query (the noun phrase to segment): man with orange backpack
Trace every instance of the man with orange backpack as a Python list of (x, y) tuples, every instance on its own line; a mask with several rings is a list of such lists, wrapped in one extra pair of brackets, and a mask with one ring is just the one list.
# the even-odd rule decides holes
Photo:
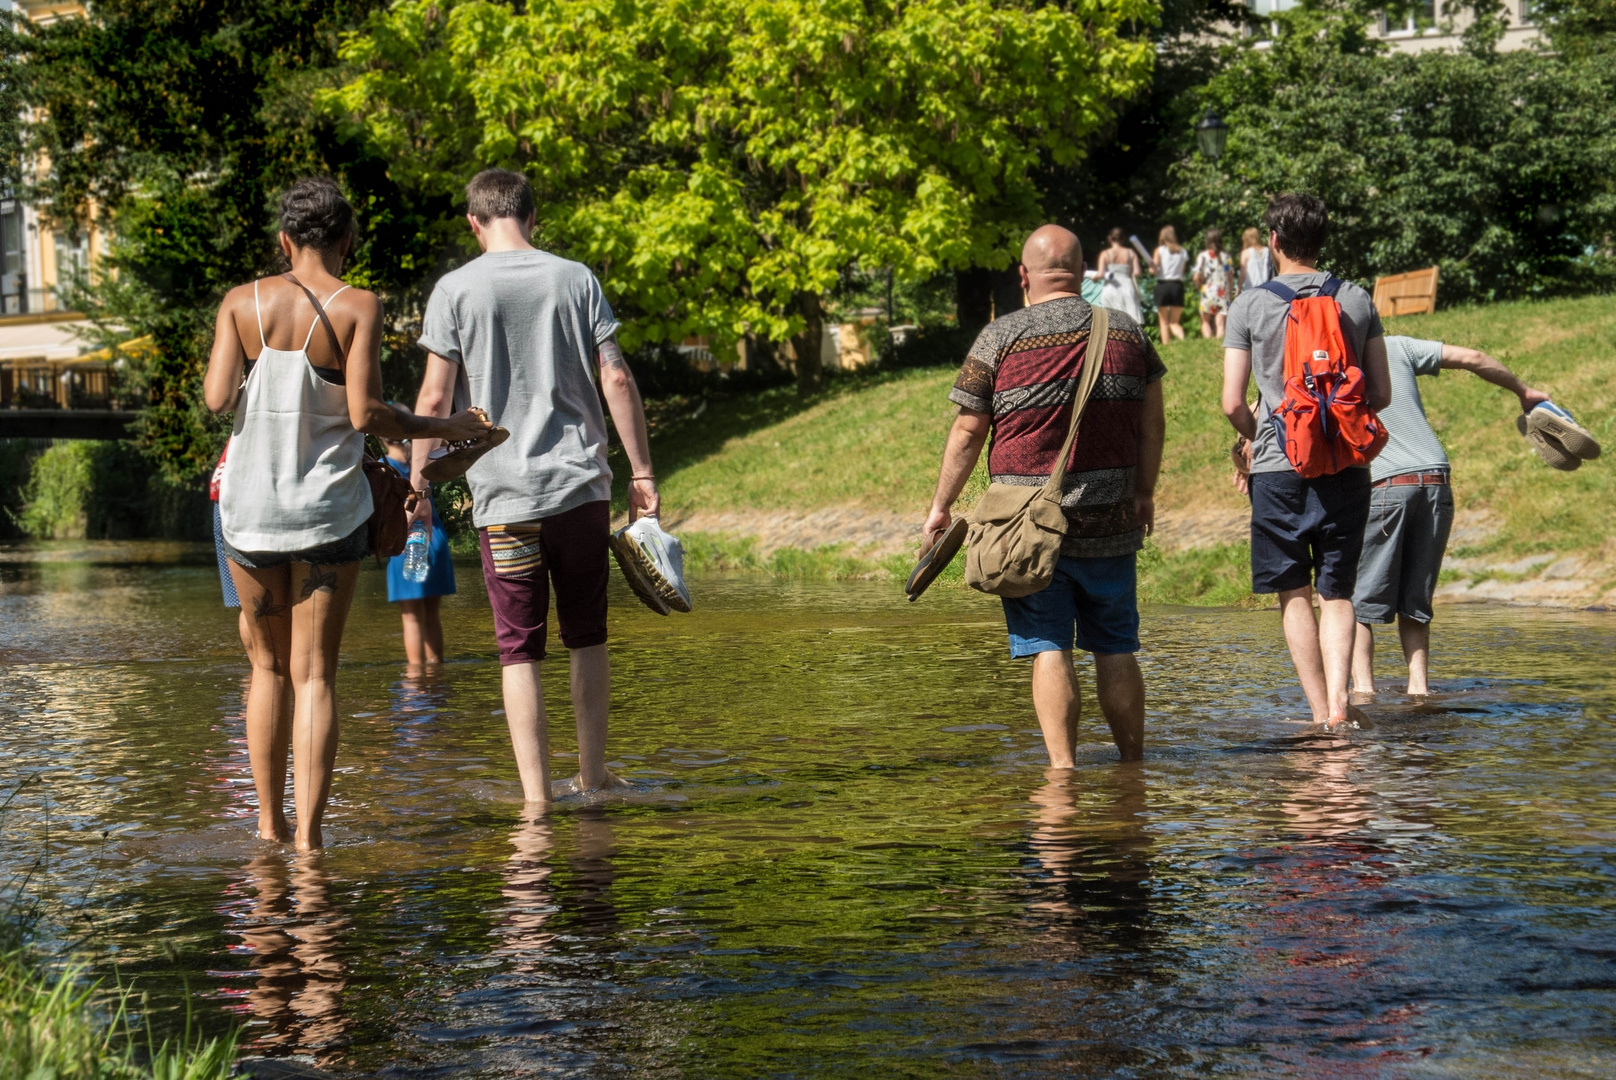
[[(1272, 280), (1241, 295), (1228, 312), (1221, 407), (1241, 437), (1236, 453), (1248, 455), (1250, 476), (1252, 590), (1278, 593), (1284, 630), (1291, 656), (1315, 722), (1334, 724), (1349, 719), (1348, 686), (1356, 621), (1352, 599), (1370, 502), (1370, 462), (1387, 441), (1376, 412), (1389, 404), (1391, 389), (1382, 327), (1369, 293), (1317, 269), (1317, 259), (1328, 230), (1328, 212), (1322, 200), (1302, 193), (1274, 198), (1263, 215), (1278, 273)], [(1260, 396), (1255, 414), (1246, 403), (1247, 384), (1254, 374)], [(1316, 618), (1311, 599), (1316, 587), (1320, 612)]]

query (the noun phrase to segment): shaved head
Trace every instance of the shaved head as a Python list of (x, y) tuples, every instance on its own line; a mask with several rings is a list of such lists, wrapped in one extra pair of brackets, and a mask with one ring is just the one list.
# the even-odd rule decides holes
[(1080, 276), (1083, 268), (1083, 255), (1080, 241), (1074, 233), (1058, 225), (1047, 224), (1034, 231), (1025, 243), (1021, 258), (1022, 264), (1032, 273), (1064, 272)]
[(1069, 230), (1055, 224), (1046, 224), (1035, 230), (1027, 240), (1022, 251), (1020, 275), (1027, 302), (1033, 304), (1058, 297), (1080, 295), (1084, 268), (1083, 251), (1078, 237)]

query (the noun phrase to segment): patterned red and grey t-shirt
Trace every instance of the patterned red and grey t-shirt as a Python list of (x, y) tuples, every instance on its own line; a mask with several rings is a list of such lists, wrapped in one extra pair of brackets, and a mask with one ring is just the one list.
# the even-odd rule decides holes
[[(1070, 424), (1072, 404), (1091, 323), (1091, 306), (1075, 296), (1046, 301), (1003, 316), (981, 330), (948, 397), (957, 405), (991, 415), (993, 433), (988, 470), (994, 482), (1038, 487), (1049, 479)], [(1109, 338), (1100, 375), (1086, 408), (1064, 482), (1062, 504), (1069, 523), (1061, 554), (1072, 557), (1107, 557), (1133, 553), (1144, 545), (1133, 502), (1145, 388), (1165, 374), (1167, 369), (1137, 323), (1126, 314), (1111, 309)]]

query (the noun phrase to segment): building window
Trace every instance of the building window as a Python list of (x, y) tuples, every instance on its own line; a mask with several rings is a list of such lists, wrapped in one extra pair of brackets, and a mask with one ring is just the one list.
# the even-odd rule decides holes
[(22, 314), (28, 311), (23, 216), (22, 205), (11, 199), (0, 201), (0, 315)]

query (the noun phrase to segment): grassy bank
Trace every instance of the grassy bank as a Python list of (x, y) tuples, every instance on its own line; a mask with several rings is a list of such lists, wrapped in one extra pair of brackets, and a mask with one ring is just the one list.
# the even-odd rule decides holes
[(36, 965), (22, 949), (0, 952), (0, 1077), (50, 1080), (224, 1080), (232, 1075), (237, 1048), (233, 1039), (159, 1041), (129, 1018), (139, 996), (123, 986), (105, 992), (102, 983), (85, 980), (83, 967), (74, 965), (53, 974)]
[[(766, 517), (836, 506), (920, 522), (927, 507), (952, 409), (945, 396), (954, 376), (951, 367), (846, 375), (812, 398), (800, 398), (788, 387), (737, 398), (671, 399), (656, 403), (652, 445), (670, 515)], [(1453, 458), (1456, 494), (1462, 511), (1481, 512), (1486, 528), (1460, 534), (1452, 554), (1507, 560), (1550, 551), (1610, 562), (1609, 516), (1616, 494), (1609, 463), (1601, 460), (1568, 475), (1541, 465), (1512, 426), (1516, 405), (1508, 395), (1461, 372), (1421, 381), (1429, 415)], [(1387, 331), (1481, 347), (1566, 405), (1606, 444), (1616, 449), (1616, 395), (1606, 372), (1616, 348), (1616, 299), (1594, 298), (1462, 308), (1392, 321)], [(1217, 342), (1193, 341), (1166, 348), (1168, 437), (1157, 509), (1171, 519), (1239, 513), (1245, 502), (1228, 484), (1227, 450), (1233, 436), (1218, 407), (1222, 352)], [(1161, 602), (1228, 603), (1245, 599), (1245, 547), (1226, 544), (1186, 549), (1156, 547), (1142, 561), (1142, 592)], [(762, 570), (787, 576), (889, 576), (903, 569), (904, 558), (866, 558), (846, 544), (763, 555), (739, 533), (690, 537), (695, 565)], [(968, 507), (986, 483), (980, 468), (961, 504)]]

